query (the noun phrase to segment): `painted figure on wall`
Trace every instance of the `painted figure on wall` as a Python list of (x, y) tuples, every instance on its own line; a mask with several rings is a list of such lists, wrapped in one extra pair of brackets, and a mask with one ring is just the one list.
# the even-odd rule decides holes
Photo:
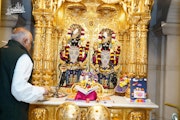
[(118, 46), (114, 51), (113, 46), (114, 41), (115, 43), (115, 34), (111, 29), (107, 28), (104, 29), (103, 28), (99, 34), (99, 38), (98, 43), (95, 43), (94, 46), (94, 51), (92, 59), (92, 63), (91, 66), (93, 69), (98, 75), (98, 82), (102, 84), (104, 88), (109, 89), (109, 88), (113, 88), (116, 86), (117, 82), (117, 73), (119, 68), (119, 64), (120, 46)]
[(81, 43), (83, 39), (84, 34), (84, 30), (81, 26), (77, 24), (72, 24), (68, 30), (68, 41), (67, 45), (65, 41), (63, 41), (62, 48), (60, 52), (60, 61), (59, 68), (61, 72), (60, 75), (60, 81), (59, 85), (62, 86), (70, 87), (75, 83), (79, 81), (79, 76), (80, 78), (81, 72), (82, 70), (87, 69), (86, 67), (87, 59), (89, 48), (89, 42), (87, 42), (85, 47), (81, 45)]

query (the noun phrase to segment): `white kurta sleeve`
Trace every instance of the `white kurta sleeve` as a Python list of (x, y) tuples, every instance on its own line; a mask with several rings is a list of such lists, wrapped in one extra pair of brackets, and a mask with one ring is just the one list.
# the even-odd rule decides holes
[(23, 54), (18, 60), (16, 64), (12, 81), (11, 90), (12, 95), (19, 101), (24, 101), (22, 102), (30, 103), (34, 102), (38, 100), (42, 100), (43, 98), (43, 94), (45, 93), (45, 89), (42, 87), (34, 86), (28, 82), (28, 81), (30, 77), (32, 68), (33, 68), (33, 64), (30, 58), (27, 54)]

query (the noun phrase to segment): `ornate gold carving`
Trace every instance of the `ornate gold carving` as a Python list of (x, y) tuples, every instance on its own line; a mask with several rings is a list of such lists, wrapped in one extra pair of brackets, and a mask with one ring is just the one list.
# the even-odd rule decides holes
[(81, 115), (80, 120), (86, 120), (86, 118), (87, 108), (80, 108), (81, 112)]
[(31, 111), (31, 116), (32, 118), (30, 119), (35, 120), (48, 120), (48, 113), (46, 108), (36, 108)]
[(87, 116), (87, 120), (110, 120), (111, 116), (110, 117), (110, 112), (108, 108), (102, 105), (97, 105), (93, 106), (90, 106), (92, 107), (88, 108)]
[[(91, 85), (91, 89), (92, 88), (96, 86), (98, 86), (98, 89), (96, 91), (99, 97), (102, 95), (103, 95), (104, 91), (104, 89), (102, 85), (96, 82), (90, 82), (89, 84)], [(71, 88), (71, 93), (75, 94), (76, 92), (77, 94), (77, 90), (75, 88), (77, 85), (83, 87), (81, 88), (89, 89), (87, 88), (86, 88), (86, 84), (88, 83), (81, 81), (83, 82), (79, 82), (74, 84), (73, 85)]]
[[(87, 117), (100, 116), (106, 114), (104, 117), (104, 119), (99, 119), (101, 120), (105, 120), (105, 118), (109, 118), (109, 115), (111, 120), (149, 120), (150, 116), (150, 113), (151, 109), (145, 108), (133, 108), (115, 107), (116, 108), (110, 107), (109, 108), (99, 105), (93, 107), (95, 108), (91, 108), (87, 106), (81, 107), (79, 107), (73, 103), (69, 102), (59, 105), (30, 105), (29, 116), (29, 120), (61, 120), (61, 119), (65, 120), (65, 116), (70, 118), (75, 117), (73, 118), (77, 117), (77, 113), (80, 120), (92, 120), (87, 118)], [(63, 115), (65, 115), (61, 118), (59, 118)]]
[(33, 80), (32, 81), (33, 84), (41, 86), (42, 85), (41, 81), (42, 77), (42, 66), (43, 50), (42, 33), (42, 20), (43, 20), (42, 16), (37, 13), (35, 13), (33, 14), (38, 14), (34, 17), (36, 22), (35, 23), (36, 30), (35, 32), (34, 47), (34, 51), (35, 51), (37, 52), (33, 52), (34, 68), (33, 74), (32, 77)]
[[(115, 14), (117, 11), (117, 6), (113, 5), (106, 4), (102, 4), (97, 7), (97, 12), (98, 12), (103, 15), (105, 14), (109, 16), (110, 16), (110, 14), (114, 14), (113, 13)], [(113, 15), (111, 15), (111, 16), (112, 16)]]
[(136, 61), (137, 63), (136, 58), (137, 53), (136, 48), (136, 42), (137, 36), (136, 38), (137, 33), (136, 35), (137, 30), (137, 26), (133, 24), (130, 29), (130, 59), (128, 65), (129, 63), (128, 69), (130, 70), (128, 70), (130, 78), (131, 77), (135, 77), (136, 73)]
[(43, 78), (42, 78), (44, 81), (44, 85), (46, 86), (50, 85), (48, 86), (53, 86), (53, 70), (55, 69), (53, 63), (55, 58), (54, 57), (54, 41), (52, 41), (52, 15), (46, 14), (45, 16), (44, 14), (45, 22), (46, 22), (45, 29), (45, 39), (43, 60)]
[(129, 115), (129, 120), (145, 120), (146, 119), (145, 115), (146, 116), (144, 112), (142, 111), (132, 111), (134, 112), (130, 112)]
[[(120, 61), (117, 66), (113, 70), (119, 72), (119, 76), (118, 77), (125, 74), (129, 77), (147, 77), (147, 33), (148, 29), (147, 27), (149, 23), (151, 10), (153, 4), (153, 0), (98, 0), (93, 1), (71, 0), (32, 0), (33, 6), (33, 10), (32, 12), (35, 19), (35, 34), (33, 58), (34, 62), (34, 69), (32, 79), (33, 84), (42, 86), (47, 85), (57, 85), (60, 73), (58, 64), (62, 64), (66, 66), (66, 62), (60, 59), (59, 54), (60, 50), (68, 44), (68, 41), (66, 35), (71, 24), (77, 24), (81, 25), (85, 32), (84, 40), (80, 44), (85, 45), (90, 40), (89, 48), (91, 52), (88, 53), (88, 58), (82, 64), (80, 61), (77, 67), (87, 68), (89, 70), (90, 67), (94, 69), (98, 67), (98, 66), (91, 67), (90, 65), (92, 58), (93, 50), (98, 49), (99, 46), (97, 42), (99, 33), (102, 29), (107, 28), (113, 30), (116, 35), (116, 43), (112, 49), (112, 50), (116, 50), (117, 46), (121, 46), (121, 53), (119, 57)], [(150, 110), (145, 108), (141, 109), (135, 108), (122, 108), (109, 108), (112, 120), (118, 120), (127, 119), (134, 120), (138, 119), (149, 120), (149, 114)], [(41, 105), (31, 105), (30, 113), (30, 119), (34, 120), (35, 119), (40, 120), (41, 118), (44, 120), (56, 120), (57, 111), (59, 106)], [(82, 120), (86, 119), (86, 114), (88, 107), (83, 107), (85, 108), (80, 108), (81, 112), (80, 116)], [(107, 89), (103, 89), (101, 85), (99, 92), (105, 94), (109, 92)], [(101, 71), (107, 73), (110, 71), (105, 71), (102, 68)], [(110, 91), (114, 94), (114, 89)], [(128, 91), (125, 96), (129, 96)], [(98, 112), (103, 113), (106, 111), (100, 112), (98, 108)], [(67, 89), (68, 92), (71, 92), (70, 89)], [(70, 65), (68, 67), (76, 67)], [(73, 88), (72, 86), (72, 91), (75, 92)]]
[(86, 6), (82, 3), (69, 3), (67, 6), (67, 8), (73, 12), (85, 12), (87, 10)]
[(121, 71), (121, 75), (128, 74), (129, 74), (128, 68), (128, 64), (130, 59), (130, 49), (127, 47), (130, 46), (129, 43), (129, 33), (125, 32), (122, 36), (122, 40), (121, 38), (122, 42), (121, 49), (122, 49), (121, 54), (122, 55), (121, 58), (120, 62), (121, 66), (121, 70), (119, 71)]
[(115, 109), (111, 108), (113, 109), (109, 109), (111, 113), (111, 120), (123, 120), (124, 116), (123, 118), (124, 114), (122, 113), (124, 113), (123, 109)]
[[(58, 81), (59, 72), (58, 68), (58, 64), (63, 62), (59, 59), (58, 54), (62, 46), (61, 42), (68, 38), (65, 37), (69, 27), (72, 24), (78, 24), (82, 26), (86, 32), (85, 39), (82, 43), (84, 45), (88, 41), (90, 41), (90, 51), (92, 51), (94, 43), (97, 39), (98, 33), (104, 28), (108, 28), (113, 30), (117, 35), (116, 39), (119, 41), (115, 44), (121, 46), (120, 64), (118, 64), (120, 72), (120, 74), (127, 74), (131, 76), (147, 77), (147, 31), (148, 31), (147, 27), (150, 19), (150, 15), (153, 3), (153, 0), (120, 0), (122, 1), (114, 0), (85, 1), (79, 0), (32, 0), (33, 6), (33, 13), (35, 20), (35, 43), (33, 56), (34, 62), (34, 67), (33, 78), (32, 82), (36, 85), (52, 85), (58, 82), (52, 82), (54, 81)], [(89, 57), (86, 62), (88, 64), (80, 64), (81, 67), (90, 64), (92, 53), (93, 52), (89, 52)], [(113, 50), (114, 49), (118, 46), (114, 46)]]
[(71, 120), (71, 119), (75, 120), (79, 120), (80, 116), (80, 108), (74, 103), (70, 102), (66, 102), (62, 104), (58, 107), (56, 114), (56, 119), (59, 120)]

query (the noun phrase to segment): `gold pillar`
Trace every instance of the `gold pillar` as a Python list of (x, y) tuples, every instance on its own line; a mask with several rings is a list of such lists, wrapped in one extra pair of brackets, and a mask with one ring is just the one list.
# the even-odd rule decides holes
[(33, 6), (33, 13), (35, 20), (35, 37), (34, 44), (35, 42), (33, 55), (34, 65), (34, 69), (32, 77), (32, 83), (36, 85), (43, 86), (52, 86), (55, 78), (55, 80), (57, 79), (56, 74), (57, 72), (55, 68), (56, 68), (57, 52), (57, 44), (58, 46), (57, 36), (53, 32), (52, 34), (53, 29), (55, 29), (52, 24), (54, 19), (52, 15), (53, 15), (53, 10), (57, 8), (57, 0), (56, 1), (48, 0), (32, 0)]
[(127, 60), (126, 62), (128, 56), (127, 49), (128, 51), (127, 46), (127, 34), (128, 33), (124, 32), (123, 31), (122, 38), (120, 36), (121, 40), (120, 38), (121, 41), (119, 42), (123, 43), (121, 45), (121, 54), (120, 61), (121, 67), (120, 71), (121, 73), (120, 74), (122, 75), (126, 73), (126, 68), (127, 68), (126, 64)]
[[(122, 50), (124, 46), (123, 41), (124, 41), (123, 38), (124, 34), (122, 33), (119, 34), (119, 39), (120, 43), (123, 43), (119, 46), (121, 47), (120, 50), (121, 48), (119, 59), (120, 68), (119, 66), (120, 75), (121, 74), (125, 73), (124, 72), (123, 68), (124, 64), (124, 59), (123, 55), (124, 55)], [(115, 48), (114, 46), (114, 50), (115, 52)]]
[(134, 25), (131, 25), (130, 32), (130, 55), (129, 68), (129, 72), (130, 76), (134, 76), (136, 71), (136, 25), (132, 24)]
[(147, 60), (147, 30), (148, 32), (147, 26), (149, 19), (149, 18), (147, 19), (145, 18), (141, 20), (140, 23), (140, 48), (139, 52), (140, 56), (139, 63), (140, 68), (139, 72), (139, 76), (142, 77), (147, 77), (147, 63), (148, 65)]
[(43, 16), (45, 16), (45, 42), (44, 46), (43, 59), (43, 82), (45, 83), (42, 83), (46, 86), (52, 86), (53, 84), (53, 78), (54, 66), (53, 62), (54, 64), (54, 40), (52, 38), (52, 17), (51, 13)]
[(42, 54), (43, 50), (43, 40), (42, 35), (43, 37), (42, 32), (42, 15), (34, 13), (35, 23), (35, 32), (34, 47), (33, 56), (34, 64), (34, 68), (32, 78), (32, 82), (33, 84), (41, 86), (42, 84), (41, 79), (42, 81), (42, 64), (43, 52)]
[(57, 59), (59, 56), (58, 51), (58, 47), (59, 43), (58, 45), (59, 38), (58, 35), (59, 37), (58, 30), (54, 29), (53, 28), (54, 34), (53, 33), (52, 38), (54, 41), (53, 49), (54, 47), (53, 52), (54, 52), (54, 56), (53, 69), (54, 67), (53, 74), (53, 85), (57, 85), (57, 80), (58, 82), (57, 76), (57, 74), (58, 70), (57, 72), (58, 68)]
[(137, 49), (136, 51), (137, 43), (136, 41), (137, 37), (137, 24), (140, 18), (139, 16), (133, 16), (132, 20), (131, 18), (130, 34), (130, 46), (129, 50), (130, 48), (129, 55), (130, 53), (130, 58), (128, 68), (129, 76), (132, 77), (136, 76), (136, 71), (137, 73), (136, 69), (137, 57)]
[(121, 54), (122, 59), (121, 57), (122, 72), (120, 73), (124, 74), (128, 74), (128, 66), (127, 66), (129, 62), (128, 59), (129, 61), (129, 46), (128, 48), (129, 44), (129, 36), (128, 32), (125, 32), (123, 35), (123, 39), (121, 49), (123, 50), (121, 52), (122, 56)]
[(63, 39), (61, 39), (62, 35), (62, 31), (61, 31), (57, 29), (56, 32), (56, 38), (55, 36), (56, 40), (55, 47), (57, 48), (56, 51), (56, 57), (55, 61), (56, 61), (54, 64), (54, 65), (56, 68), (55, 72), (56, 76), (56, 78), (54, 84), (54, 85), (58, 85), (60, 80), (60, 76), (58, 75), (61, 75), (61, 72), (59, 68), (60, 61), (59, 63), (60, 53), (59, 54), (60, 50), (59, 52), (60, 46), (62, 50), (63, 44), (64, 46), (63, 41), (66, 41)]
[(137, 27), (137, 31), (136, 44), (136, 76), (139, 77), (140, 70), (140, 66), (141, 52), (143, 52), (139, 50), (141, 50), (140, 47), (141, 49), (140, 40), (141, 42), (140, 29), (141, 27), (138, 23)]

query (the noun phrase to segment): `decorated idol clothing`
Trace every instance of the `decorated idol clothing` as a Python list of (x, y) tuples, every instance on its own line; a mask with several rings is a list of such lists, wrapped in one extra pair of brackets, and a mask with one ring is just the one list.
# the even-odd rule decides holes
[(60, 70), (60, 81), (59, 85), (62, 86), (71, 87), (73, 84), (74, 83), (78, 82), (81, 74), (82, 70), (86, 69), (87, 66), (86, 65), (89, 47), (89, 42), (86, 42), (86, 44), (84, 47), (81, 43), (84, 35), (84, 30), (80, 25), (76, 24), (72, 24), (69, 29), (68, 32), (68, 36), (67, 40), (64, 40), (63, 43), (67, 43), (65, 42), (68, 41), (68, 43), (62, 45), (62, 49), (60, 51), (60, 62), (59, 66)]
[(114, 53), (110, 52), (110, 50), (105, 50), (101, 49), (103, 50), (97, 52), (98, 55), (95, 55), (94, 53), (93, 59), (93, 63), (95, 67), (97, 63), (98, 65), (98, 82), (102, 84), (104, 88), (114, 88), (116, 86), (117, 82), (117, 76), (114, 70), (114, 67), (118, 65), (118, 55), (115, 57)]
[[(65, 62), (65, 65), (67, 70), (63, 72), (61, 78), (60, 82), (60, 86), (64, 86), (65, 83), (65, 86), (70, 86), (74, 83), (78, 82), (79, 80), (79, 78), (83, 69), (81, 65), (81, 63), (82, 63), (86, 60), (88, 53), (88, 49), (89, 45), (88, 47), (76, 46), (71, 46), (69, 45), (65, 47), (65, 50), (63, 50), (60, 52), (60, 56), (61, 60)], [(63, 57), (63, 52), (65, 52), (64, 56)], [(88, 42), (87, 44), (89, 44)]]
[(94, 48), (94, 52), (92, 58), (92, 62), (91, 66), (93, 69), (98, 75), (98, 82), (102, 84), (104, 88), (113, 88), (116, 86), (117, 82), (117, 76), (119, 65), (119, 64), (120, 46), (117, 46), (117, 49), (112, 48), (112, 47), (115, 37), (114, 33), (115, 34), (111, 29), (107, 28), (103, 29), (102, 30), (99, 34), (99, 39), (98, 43), (94, 43), (97, 44), (98, 48)]

